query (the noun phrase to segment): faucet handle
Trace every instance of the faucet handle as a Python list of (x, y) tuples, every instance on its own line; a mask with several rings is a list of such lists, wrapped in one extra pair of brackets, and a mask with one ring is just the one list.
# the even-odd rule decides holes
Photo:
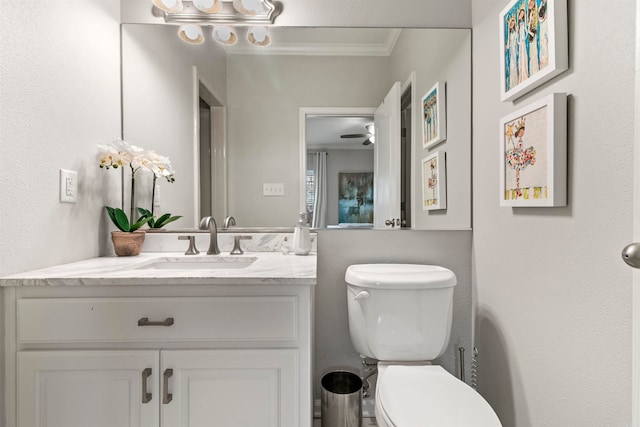
[(188, 236), (178, 236), (178, 240), (189, 240), (189, 246), (186, 252), (185, 251), (185, 255), (196, 255), (200, 253), (198, 249), (196, 247), (195, 241), (195, 237), (194, 235), (190, 235)]
[(243, 238), (240, 236), (234, 236), (234, 246), (231, 252), (230, 251), (230, 255), (241, 255), (244, 253), (240, 245), (240, 240)]

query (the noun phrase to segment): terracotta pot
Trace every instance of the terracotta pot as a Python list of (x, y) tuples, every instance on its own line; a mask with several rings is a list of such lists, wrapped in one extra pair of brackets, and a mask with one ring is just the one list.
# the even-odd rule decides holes
[(121, 256), (134, 256), (140, 253), (142, 244), (145, 238), (145, 231), (139, 230), (132, 232), (112, 231), (112, 240), (116, 255)]

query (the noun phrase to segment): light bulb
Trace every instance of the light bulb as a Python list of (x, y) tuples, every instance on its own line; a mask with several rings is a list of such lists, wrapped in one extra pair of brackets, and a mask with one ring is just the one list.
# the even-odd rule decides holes
[(185, 24), (180, 26), (178, 34), (180, 38), (185, 42), (191, 44), (200, 44), (204, 42), (204, 36), (202, 30), (200, 26), (195, 24)]
[(206, 13), (216, 13), (221, 11), (223, 6), (221, 0), (193, 0), (194, 6), (199, 10)]
[(230, 26), (225, 25), (221, 26), (215, 26), (212, 32), (212, 35), (215, 41), (221, 44), (226, 45), (232, 45), (236, 43), (238, 39), (235, 29)]
[(153, 4), (160, 9), (168, 13), (176, 13), (182, 11), (183, 7), (182, 0), (152, 0)]
[(263, 8), (262, 1), (258, 0), (233, 0), (233, 5), (235, 9), (239, 12), (243, 14), (252, 16), (262, 12)]
[(247, 36), (247, 40), (251, 43), (257, 46), (267, 46), (271, 43), (271, 39), (269, 31), (267, 27), (250, 27)]

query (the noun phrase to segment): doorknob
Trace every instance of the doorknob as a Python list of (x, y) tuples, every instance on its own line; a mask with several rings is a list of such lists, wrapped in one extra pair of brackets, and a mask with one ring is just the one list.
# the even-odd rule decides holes
[(632, 243), (624, 247), (622, 251), (622, 259), (630, 266), (634, 268), (640, 268), (640, 243)]

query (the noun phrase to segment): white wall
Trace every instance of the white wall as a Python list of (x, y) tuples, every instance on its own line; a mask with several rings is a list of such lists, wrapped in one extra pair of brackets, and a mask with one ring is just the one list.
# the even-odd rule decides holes
[[(0, 14), (0, 165), (0, 276), (96, 256), (109, 250), (107, 239), (107, 220), (103, 206), (118, 198), (118, 182), (103, 175), (95, 158), (96, 145), (120, 136), (119, 24), (119, 0), (68, 0), (53, 2), (3, 2)], [(77, 204), (60, 204), (59, 199), (59, 168), (76, 170), (79, 180)], [(4, 366), (4, 331), (3, 298), (0, 294), (0, 366)], [(0, 370), (0, 396), (4, 396), (4, 370)], [(4, 420), (4, 399), (0, 399), (0, 420)]]
[[(475, 340), (480, 352), (480, 390), (497, 412), (505, 426), (569, 426), (594, 427), (631, 425), (631, 270), (620, 260), (620, 250), (632, 237), (633, 115), (634, 95), (634, 35), (635, 1), (616, 0), (605, 3), (593, 0), (568, 0), (570, 70), (513, 104), (499, 101), (499, 45), (498, 14), (507, 1), (473, 0), (473, 94), (474, 284), (476, 294)], [(569, 93), (568, 112), (568, 206), (563, 208), (500, 208), (498, 160), (499, 118), (552, 92)]]
[[(186, 44), (177, 37), (177, 27), (171, 26), (134, 24), (124, 24), (122, 28), (123, 96), (123, 137), (138, 146), (169, 156), (175, 171), (175, 183), (160, 182), (160, 206), (155, 211), (160, 215), (167, 212), (184, 217), (171, 224), (168, 228), (191, 228), (197, 226), (194, 219), (200, 212), (194, 212), (194, 203), (197, 181), (194, 175), (194, 103), (192, 70), (195, 65), (201, 79), (208, 83), (213, 93), (224, 106), (226, 102), (226, 55), (217, 43), (206, 43), (196, 46)], [(141, 171), (136, 174), (137, 205), (150, 209), (152, 174)]]
[[(416, 145), (414, 159), (415, 177), (412, 190), (415, 213), (412, 228), (433, 230), (440, 229), (471, 229), (471, 223), (471, 66), (471, 30), (426, 30), (404, 29), (401, 34), (390, 58), (392, 81), (399, 81), (404, 84), (411, 72), (416, 72), (416, 97), (414, 101), (413, 120)], [(433, 86), (437, 81), (446, 83), (446, 101), (447, 135), (446, 141), (430, 149), (422, 149), (422, 122), (421, 99)], [(446, 152), (446, 174), (447, 210), (422, 211), (422, 161), (427, 155), (437, 151)]]
[[(107, 176), (98, 166), (96, 145), (120, 136), (119, 21), (119, 0), (68, 0), (53, 2), (3, 2), (0, 17), (1, 86), (0, 93), (0, 186), (0, 275), (28, 270), (95, 256), (108, 250), (106, 217), (103, 206), (118, 200), (119, 180)], [(59, 168), (78, 170), (78, 202), (74, 204), (59, 203)]]
[[(380, 104), (388, 88), (388, 58), (380, 57), (265, 56), (229, 55), (227, 59), (228, 141), (229, 171), (229, 214), (235, 217), (240, 226), (292, 226), (297, 222), (299, 206), (299, 107), (374, 107)], [(262, 183), (284, 183), (285, 197), (263, 197), (262, 192)]]

